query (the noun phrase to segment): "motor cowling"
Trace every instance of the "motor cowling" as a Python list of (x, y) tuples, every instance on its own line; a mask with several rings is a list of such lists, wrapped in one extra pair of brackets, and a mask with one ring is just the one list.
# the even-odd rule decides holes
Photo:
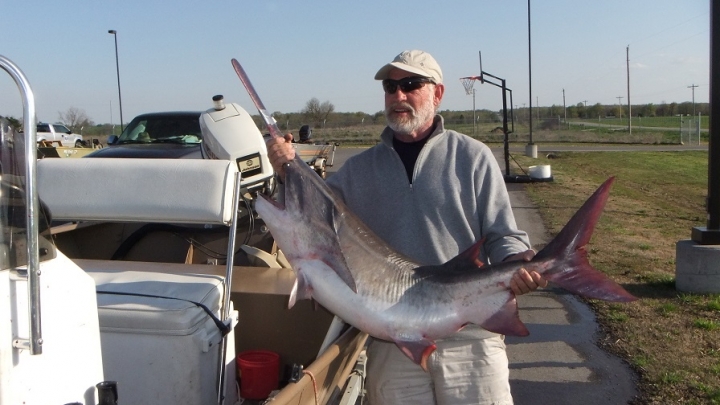
[(262, 185), (272, 177), (274, 172), (267, 156), (267, 150), (264, 138), (249, 113), (236, 103), (225, 104), (222, 96), (218, 95), (213, 98), (213, 107), (201, 114), (200, 125), (203, 137), (203, 152), (210, 159), (232, 160), (237, 162), (238, 169), (242, 174), (241, 185), (249, 189)]

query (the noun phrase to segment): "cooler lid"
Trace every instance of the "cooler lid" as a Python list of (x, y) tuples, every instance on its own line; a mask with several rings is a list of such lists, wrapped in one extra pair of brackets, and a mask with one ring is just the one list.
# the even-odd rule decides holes
[(210, 318), (204, 309), (194, 303), (201, 303), (216, 315), (219, 311), (223, 288), (221, 276), (198, 274), (175, 274), (133, 271), (94, 271), (90, 270), (86, 272), (92, 276), (96, 283), (99, 323), (102, 331), (130, 332), (137, 333), (172, 335), (191, 335)]

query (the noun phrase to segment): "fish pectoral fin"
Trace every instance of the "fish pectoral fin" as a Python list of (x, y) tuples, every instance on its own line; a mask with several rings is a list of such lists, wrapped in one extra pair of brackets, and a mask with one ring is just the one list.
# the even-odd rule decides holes
[(324, 259), (325, 264), (355, 293), (357, 293), (357, 287), (354, 278), (344, 257), (340, 254), (336, 254), (331, 256)]
[(472, 322), (478, 324), (488, 331), (494, 332), (499, 334), (515, 336), (526, 336), (530, 333), (520, 319), (516, 300), (514, 294), (509, 294), (508, 300), (493, 314), (485, 320), (478, 322)]
[(336, 273), (349, 288), (355, 293), (357, 293), (357, 287), (353, 276), (347, 267), (348, 266), (342, 266), (342, 267), (334, 269)]
[(402, 352), (414, 362), (422, 367), (424, 371), (428, 372), (427, 361), (430, 356), (437, 349), (434, 341), (426, 339), (423, 339), (418, 341), (408, 341), (396, 340), (395, 343)]

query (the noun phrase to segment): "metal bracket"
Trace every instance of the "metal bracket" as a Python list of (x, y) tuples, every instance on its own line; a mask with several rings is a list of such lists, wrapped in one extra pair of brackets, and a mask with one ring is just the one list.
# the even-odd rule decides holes
[(303, 366), (300, 364), (293, 364), (291, 369), (290, 376), (288, 381), (291, 383), (295, 383), (299, 381), (302, 378), (303, 374)]
[(18, 338), (13, 340), (13, 348), (23, 350), (31, 350), (30, 341), (31, 340), (27, 339)]

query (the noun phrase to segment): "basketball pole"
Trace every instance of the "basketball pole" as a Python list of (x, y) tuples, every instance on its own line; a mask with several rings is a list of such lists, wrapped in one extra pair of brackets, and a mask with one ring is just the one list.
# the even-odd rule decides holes
[[(472, 83), (475, 80), (479, 80), (481, 84), (486, 83), (501, 88), (502, 92), (503, 129), (504, 139), (504, 150), (505, 176), (510, 178), (509, 157), (509, 135), (514, 129), (514, 119), (511, 131), (508, 124), (508, 110), (507, 112), (508, 93), (510, 97), (511, 107), (512, 110), (512, 90), (507, 88), (505, 79), (493, 75), (482, 70), (482, 64), (481, 53), (479, 52), (481, 72), (479, 77), (476, 76), (472, 77), (461, 78), (461, 80), (470, 80), (466, 83), (463, 83), (467, 94), (470, 94)], [(490, 78), (489, 81), (486, 76)], [(474, 90), (472, 94), (474, 95)]]
[[(492, 85), (501, 89), (502, 93), (502, 105), (504, 144), (504, 162), (505, 170), (504, 179), (506, 183), (521, 183), (543, 181), (553, 181), (552, 177), (540, 179), (531, 177), (527, 174), (514, 176), (510, 174), (510, 167), (509, 134), (515, 131), (514, 122), (514, 115), (512, 94), (512, 90), (507, 88), (505, 79), (499, 77), (486, 72), (482, 68), (482, 63), (481, 52), (479, 52), (480, 64), (480, 76), (473, 76), (460, 78), (466, 91), (466, 94), (474, 94), (473, 86), (474, 80), (478, 80), (482, 84), (487, 83)], [(508, 114), (508, 97), (509, 95), (510, 109), (513, 118), (509, 121)]]

